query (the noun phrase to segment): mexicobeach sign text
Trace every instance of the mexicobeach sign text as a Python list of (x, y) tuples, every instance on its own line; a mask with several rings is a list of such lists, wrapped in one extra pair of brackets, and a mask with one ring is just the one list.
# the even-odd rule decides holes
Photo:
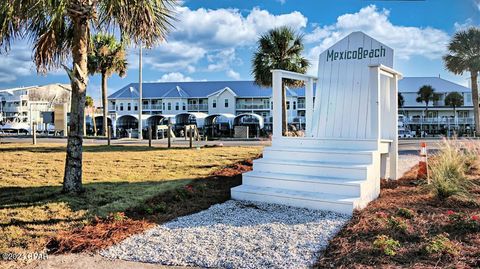
[(349, 59), (347, 60), (353, 59), (357, 59), (359, 60), (368, 58), (372, 58), (385, 57), (386, 53), (386, 49), (382, 46), (379, 47), (381, 48), (373, 49), (365, 49), (362, 47), (360, 47), (356, 50), (347, 50), (338, 52), (333, 49), (327, 51), (327, 56), (326, 58), (327, 62), (330, 61), (340, 60)]

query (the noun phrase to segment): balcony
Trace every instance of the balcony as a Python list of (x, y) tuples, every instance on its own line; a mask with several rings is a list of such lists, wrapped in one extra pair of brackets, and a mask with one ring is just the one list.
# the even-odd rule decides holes
[(237, 110), (268, 110), (270, 109), (269, 105), (261, 104), (237, 104), (236, 107)]
[(305, 103), (298, 103), (297, 106), (298, 109), (305, 109)]
[(163, 107), (159, 104), (153, 104), (149, 105), (143, 105), (142, 108), (144, 110), (161, 110), (162, 108)]
[(188, 104), (188, 111), (208, 111), (208, 104)]
[(474, 124), (474, 118), (472, 117), (457, 117), (456, 122), (454, 117), (438, 117), (436, 118), (405, 118), (403, 121), (404, 124), (444, 124), (455, 125), (456, 123), (461, 124)]

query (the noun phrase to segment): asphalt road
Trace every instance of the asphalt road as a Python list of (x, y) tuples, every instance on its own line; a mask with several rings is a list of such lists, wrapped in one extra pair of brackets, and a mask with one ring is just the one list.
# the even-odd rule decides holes
[[(437, 150), (441, 142), (441, 138), (429, 138), (427, 139), (401, 139), (399, 142), (399, 148), (400, 154), (416, 154), (420, 147), (420, 142), (424, 141), (427, 142), (427, 146), (428, 150)], [(245, 139), (241, 140), (226, 139), (222, 140), (202, 141), (193, 141), (194, 147), (208, 145), (217, 145), (221, 144), (224, 146), (267, 146), (271, 145), (271, 141), (265, 139), (261, 140), (257, 139)], [(21, 143), (32, 144), (32, 138), (27, 136), (0, 136), (0, 143)], [(139, 141), (138, 139), (111, 139), (111, 145), (141, 145), (148, 146), (148, 140)], [(66, 138), (58, 137), (48, 137), (50, 138), (40, 137), (36, 139), (38, 144), (66, 144), (67, 140)], [(103, 138), (99, 138), (95, 139), (91, 138), (87, 138), (83, 140), (85, 145), (107, 145), (107, 140)], [(182, 138), (176, 138), (172, 140), (172, 147), (189, 147), (189, 141)], [(157, 140), (152, 140), (152, 145), (156, 147), (167, 147), (167, 139), (161, 139)]]

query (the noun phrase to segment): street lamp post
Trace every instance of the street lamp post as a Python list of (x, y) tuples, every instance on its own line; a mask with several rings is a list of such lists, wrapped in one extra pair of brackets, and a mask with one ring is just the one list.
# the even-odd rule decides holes
[(139, 110), (138, 118), (139, 116), (138, 123), (138, 139), (141, 140), (143, 139), (142, 134), (142, 108), (143, 103), (142, 100), (142, 44), (140, 44), (139, 55), (139, 97), (138, 112)]

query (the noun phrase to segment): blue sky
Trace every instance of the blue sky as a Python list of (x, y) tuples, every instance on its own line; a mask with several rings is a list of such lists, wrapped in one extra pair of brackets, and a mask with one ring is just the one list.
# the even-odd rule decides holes
[[(316, 60), (319, 53), (352, 31), (362, 31), (395, 49), (395, 68), (407, 76), (439, 76), (466, 85), (468, 75), (456, 76), (445, 71), (441, 58), (446, 52), (446, 45), (455, 31), (480, 23), (480, 0), (447, 0), (403, 1), (387, 0), (379, 1), (357, 0), (248, 0), (185, 0), (177, 11), (179, 21), (175, 23), (176, 28), (169, 35), (168, 42), (150, 50), (144, 50), (144, 81), (236, 80), (251, 80), (250, 62), (258, 36), (271, 28), (283, 25), (288, 25), (304, 35), (306, 48), (304, 54), (313, 64), (310, 73), (316, 73)], [(0, 89), (6, 88), (53, 83), (68, 83), (68, 78), (63, 70), (52, 71), (45, 76), (37, 75), (31, 59), (31, 44), (21, 40), (14, 43), (9, 54), (0, 55)], [(115, 75), (109, 79), (109, 94), (127, 84), (138, 80), (138, 50), (132, 47), (129, 51), (129, 69), (126, 78), (121, 79)], [(87, 94), (98, 100), (100, 94), (100, 80), (98, 75), (90, 78), (90, 83)]]

